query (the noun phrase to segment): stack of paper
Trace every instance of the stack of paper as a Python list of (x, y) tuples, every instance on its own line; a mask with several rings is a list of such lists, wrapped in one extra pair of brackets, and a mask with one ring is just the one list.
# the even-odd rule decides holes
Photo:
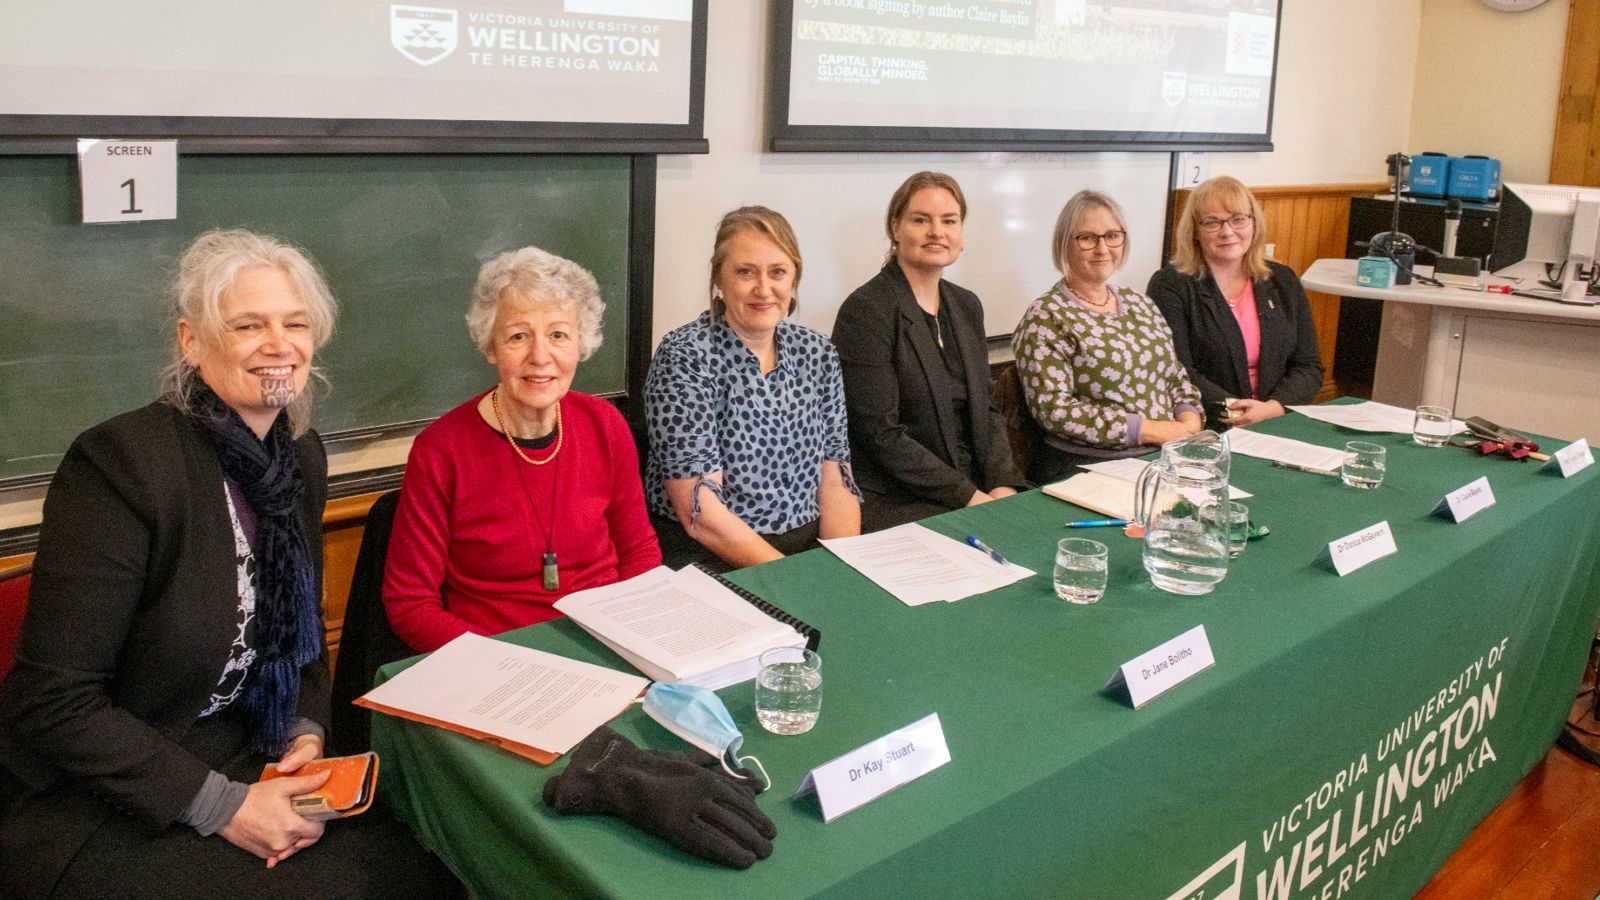
[(643, 678), (470, 633), (460, 636), (354, 702), (367, 708), (463, 733), (544, 764), (554, 761), (598, 727), (625, 710), (648, 684)]
[(1330, 448), (1292, 439), (1254, 432), (1241, 428), (1233, 428), (1228, 433), (1230, 450), (1234, 453), (1331, 473), (1339, 471), (1343, 463), (1344, 454), (1342, 449)]
[(910, 607), (932, 602), (952, 602), (997, 589), (1035, 574), (1030, 570), (1009, 562), (997, 562), (985, 553), (914, 523), (910, 523), (870, 534), (853, 537), (821, 540), (822, 546)]
[(654, 681), (691, 683), (714, 690), (755, 678), (761, 653), (773, 647), (804, 647), (807, 641), (795, 628), (770, 616), (702, 570), (689, 566), (676, 573), (663, 565), (627, 581), (568, 594), (553, 605)]
[[(1413, 430), (1415, 411), (1373, 401), (1367, 401), (1362, 403), (1330, 405), (1293, 405), (1287, 409), (1316, 420), (1359, 431), (1396, 433), (1410, 435)], [(1457, 419), (1452, 421), (1451, 435), (1467, 430), (1465, 423)]]

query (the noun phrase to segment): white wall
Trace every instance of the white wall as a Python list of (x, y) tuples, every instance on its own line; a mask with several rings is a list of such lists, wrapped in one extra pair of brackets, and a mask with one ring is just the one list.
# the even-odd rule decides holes
[[(708, 155), (662, 157), (659, 164), (653, 339), (696, 316), (704, 307), (712, 236), (719, 216), (736, 206), (756, 202), (782, 211), (796, 228), (806, 263), (798, 321), (827, 333), (841, 299), (876, 272), (886, 246), (880, 221), (890, 193), (906, 175), (925, 167), (949, 172), (961, 181), (970, 203), (965, 255), (950, 277), (979, 293), (987, 308), (989, 334), (1008, 332), (1028, 302), (1054, 281), (1047, 243), (1055, 212), (1070, 194), (1086, 186), (1108, 191), (1127, 207), (1133, 247), (1121, 280), (1140, 287), (1159, 264), (1169, 154), (1001, 154), (997, 153), (775, 154), (763, 151), (770, 5), (766, 0), (710, 0), (705, 130), (712, 150)], [(1285, 0), (1271, 153), (1211, 154), (1211, 174), (1233, 174), (1253, 185), (1381, 181), (1387, 153), (1414, 149), (1408, 140), (1423, 0)]]
[[(1274, 152), (1212, 154), (1210, 174), (1230, 174), (1251, 185), (1292, 185), (1383, 181), (1386, 155), (1395, 152), (1415, 152), (1409, 136), (1417, 70), (1416, 65), (1423, 0), (1283, 0), (1273, 126)], [(1475, 4), (1477, 0), (1449, 0)]]
[(1567, 0), (1551, 0), (1531, 10), (1515, 13), (1492, 10), (1476, 0), (1422, 0), (1420, 45), (1417, 60), (1409, 146), (1415, 151), (1436, 150), (1454, 155), (1479, 154), (1501, 159), (1503, 180), (1542, 183), (1548, 181), (1569, 7)]

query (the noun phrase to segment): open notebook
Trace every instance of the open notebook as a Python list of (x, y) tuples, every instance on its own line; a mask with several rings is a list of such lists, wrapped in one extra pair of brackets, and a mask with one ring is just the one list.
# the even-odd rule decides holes
[(817, 647), (821, 632), (747, 592), (692, 565), (675, 573), (664, 565), (621, 583), (570, 593), (554, 606), (654, 681), (691, 683), (714, 690), (755, 678), (762, 652), (775, 647)]

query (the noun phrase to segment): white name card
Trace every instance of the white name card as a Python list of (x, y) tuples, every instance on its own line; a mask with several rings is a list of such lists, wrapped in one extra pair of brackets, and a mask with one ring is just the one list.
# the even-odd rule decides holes
[(177, 214), (176, 192), (177, 172), (177, 142), (173, 140), (116, 140), (78, 139), (78, 150), (83, 216), (85, 223), (123, 222), (176, 219)]
[(1119, 691), (1125, 688), (1132, 705), (1135, 709), (1200, 672), (1210, 668), (1216, 663), (1203, 626), (1197, 626), (1122, 665), (1105, 686), (1106, 691)]
[(1431, 511), (1435, 514), (1445, 513), (1458, 524), (1465, 521), (1476, 513), (1494, 505), (1496, 501), (1487, 478), (1480, 477), (1467, 485), (1446, 495)]
[(1553, 454), (1551, 459), (1544, 464), (1545, 469), (1557, 468), (1563, 477), (1569, 477), (1593, 464), (1594, 458), (1586, 439), (1580, 439)]
[(1371, 527), (1332, 541), (1320, 555), (1321, 559), (1330, 561), (1337, 574), (1342, 577), (1375, 561), (1398, 552), (1388, 521), (1383, 521)]
[(935, 713), (811, 770), (793, 796), (799, 797), (813, 791), (817, 793), (825, 823), (829, 822), (947, 763), (951, 760), (938, 715)]

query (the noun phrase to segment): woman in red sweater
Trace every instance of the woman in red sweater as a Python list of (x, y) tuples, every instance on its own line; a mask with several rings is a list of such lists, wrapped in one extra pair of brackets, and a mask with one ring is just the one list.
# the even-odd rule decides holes
[(569, 390), (577, 365), (600, 345), (603, 305), (593, 275), (570, 261), (531, 247), (499, 254), (480, 269), (467, 319), (472, 338), (499, 375), (499, 384), (442, 416), (417, 437), (410, 452), (389, 550), (383, 596), (393, 631), (418, 651), (430, 651), (467, 632), (487, 635), (559, 617), (552, 604), (567, 593), (627, 579), (659, 565), (662, 557), (646, 511), (633, 438), (623, 418), (609, 402)]

